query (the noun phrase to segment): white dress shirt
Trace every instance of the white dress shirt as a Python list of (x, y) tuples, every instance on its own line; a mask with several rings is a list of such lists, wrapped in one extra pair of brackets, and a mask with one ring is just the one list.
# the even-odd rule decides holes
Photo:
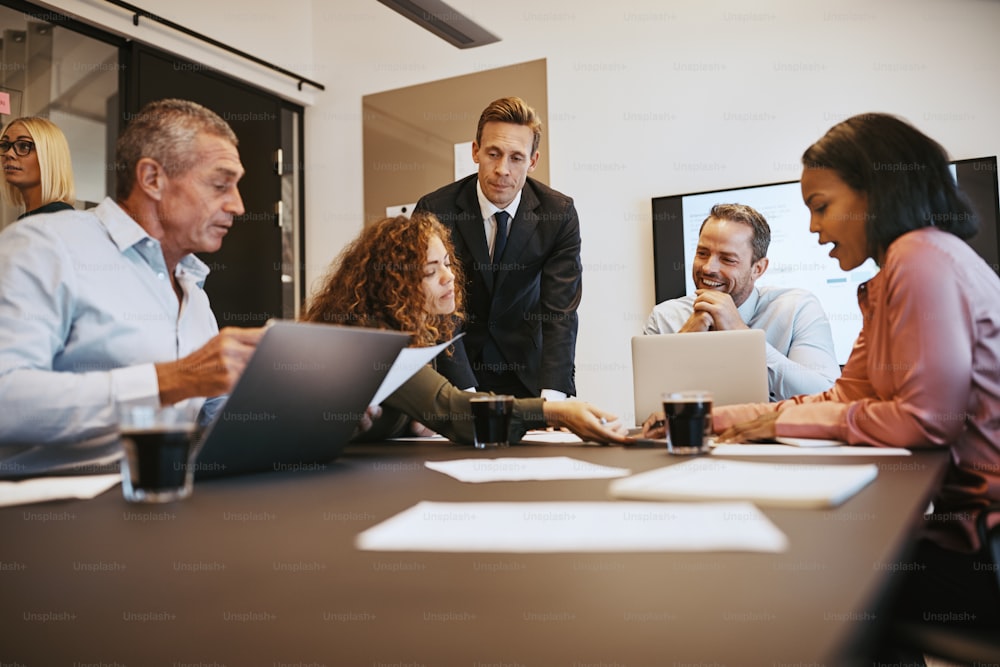
[(502, 209), (489, 201), (483, 192), (480, 184), (477, 179), (476, 187), (479, 205), (484, 222), (484, 232), (490, 257), (493, 258), (497, 226), (495, 215), (498, 211), (503, 210), (507, 212), (510, 216), (510, 220), (507, 226), (506, 232), (509, 238), (509, 236), (518, 207), (520, 203), (522, 191), (519, 191), (512, 202), (506, 207)]
[(159, 388), (153, 363), (176, 360), (200, 348), (219, 331), (203, 286), (210, 269), (192, 254), (182, 259), (174, 273), (184, 295), (180, 304), (171, 283), (159, 243), (109, 198), (93, 209), (35, 216), (7, 227), (0, 235), (0, 406), (0, 444), (68, 442), (106, 433), (116, 426), (115, 408), (122, 403), (159, 405)]

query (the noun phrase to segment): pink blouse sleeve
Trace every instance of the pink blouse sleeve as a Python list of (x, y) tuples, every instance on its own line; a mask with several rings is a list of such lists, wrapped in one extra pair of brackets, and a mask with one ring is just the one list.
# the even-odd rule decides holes
[(778, 403), (761, 403), (757, 404), (744, 404), (713, 407), (712, 414), (712, 425), (714, 433), (721, 433), (733, 425), (749, 421), (761, 414), (777, 409)]
[(719, 434), (733, 425), (752, 420), (759, 415), (770, 411), (781, 410), (782, 414), (777, 423), (777, 435), (833, 439), (844, 439), (844, 403), (875, 395), (865, 373), (866, 348), (862, 331), (840, 376), (831, 389), (819, 394), (797, 396), (777, 403), (724, 406), (713, 409), (713, 429)]

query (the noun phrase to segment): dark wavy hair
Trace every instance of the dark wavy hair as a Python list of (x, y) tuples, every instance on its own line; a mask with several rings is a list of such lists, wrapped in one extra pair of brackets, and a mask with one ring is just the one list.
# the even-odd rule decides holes
[(865, 221), (869, 255), (879, 259), (895, 239), (909, 231), (933, 225), (964, 239), (974, 236), (978, 229), (978, 220), (972, 207), (959, 189), (949, 170), (949, 157), (942, 146), (899, 118), (884, 113), (870, 113), (853, 116), (835, 125), (803, 153), (802, 162), (805, 168), (831, 168), (849, 187), (867, 196), (868, 209)]
[[(410, 219), (403, 216), (383, 219), (365, 228), (358, 237), (345, 248), (333, 263), (319, 290), (314, 294), (302, 318), (306, 321), (396, 330), (411, 333), (414, 347), (431, 346), (452, 338), (463, 319), (463, 280), (460, 266), (454, 260), (454, 249), (448, 229), (433, 214), (417, 211)], [(452, 261), (456, 308), (454, 314), (432, 315), (425, 310), (425, 296), (422, 288), (429, 244), (436, 237), (440, 239)]]

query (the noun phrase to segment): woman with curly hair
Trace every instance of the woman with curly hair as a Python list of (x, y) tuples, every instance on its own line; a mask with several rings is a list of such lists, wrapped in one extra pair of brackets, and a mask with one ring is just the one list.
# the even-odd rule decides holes
[(63, 132), (51, 121), (38, 117), (21, 117), (8, 122), (0, 137), (0, 155), (4, 176), (3, 199), (11, 205), (25, 208), (18, 220), (31, 215), (72, 209), (74, 201), (74, 183), (69, 147)]
[[(302, 319), (312, 322), (397, 330), (412, 333), (414, 347), (432, 346), (451, 339), (462, 320), (461, 268), (452, 262), (453, 248), (448, 230), (432, 214), (418, 213), (411, 217), (386, 218), (364, 229), (358, 238), (345, 248), (310, 303)], [(363, 434), (366, 440), (379, 440), (402, 435), (411, 419), (456, 442), (466, 444), (474, 442), (470, 399), (477, 394), (457, 389), (428, 364), (384, 401), (381, 412), (374, 411), (374, 424)], [(623, 442), (627, 431), (616, 417), (579, 401), (547, 402), (540, 398), (515, 399), (509, 440), (516, 443), (528, 429), (559, 426), (568, 428), (586, 441)]]

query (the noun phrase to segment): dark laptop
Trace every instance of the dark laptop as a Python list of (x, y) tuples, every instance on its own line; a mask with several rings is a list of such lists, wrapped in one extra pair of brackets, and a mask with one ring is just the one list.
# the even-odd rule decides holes
[(355, 430), (357, 424), (399, 353), (410, 341), (410, 334), (354, 327), (286, 321), (277, 321), (269, 327), (228, 399), (204, 434), (194, 473), (198, 479), (272, 470), (307, 470), (334, 459), (339, 455)]

